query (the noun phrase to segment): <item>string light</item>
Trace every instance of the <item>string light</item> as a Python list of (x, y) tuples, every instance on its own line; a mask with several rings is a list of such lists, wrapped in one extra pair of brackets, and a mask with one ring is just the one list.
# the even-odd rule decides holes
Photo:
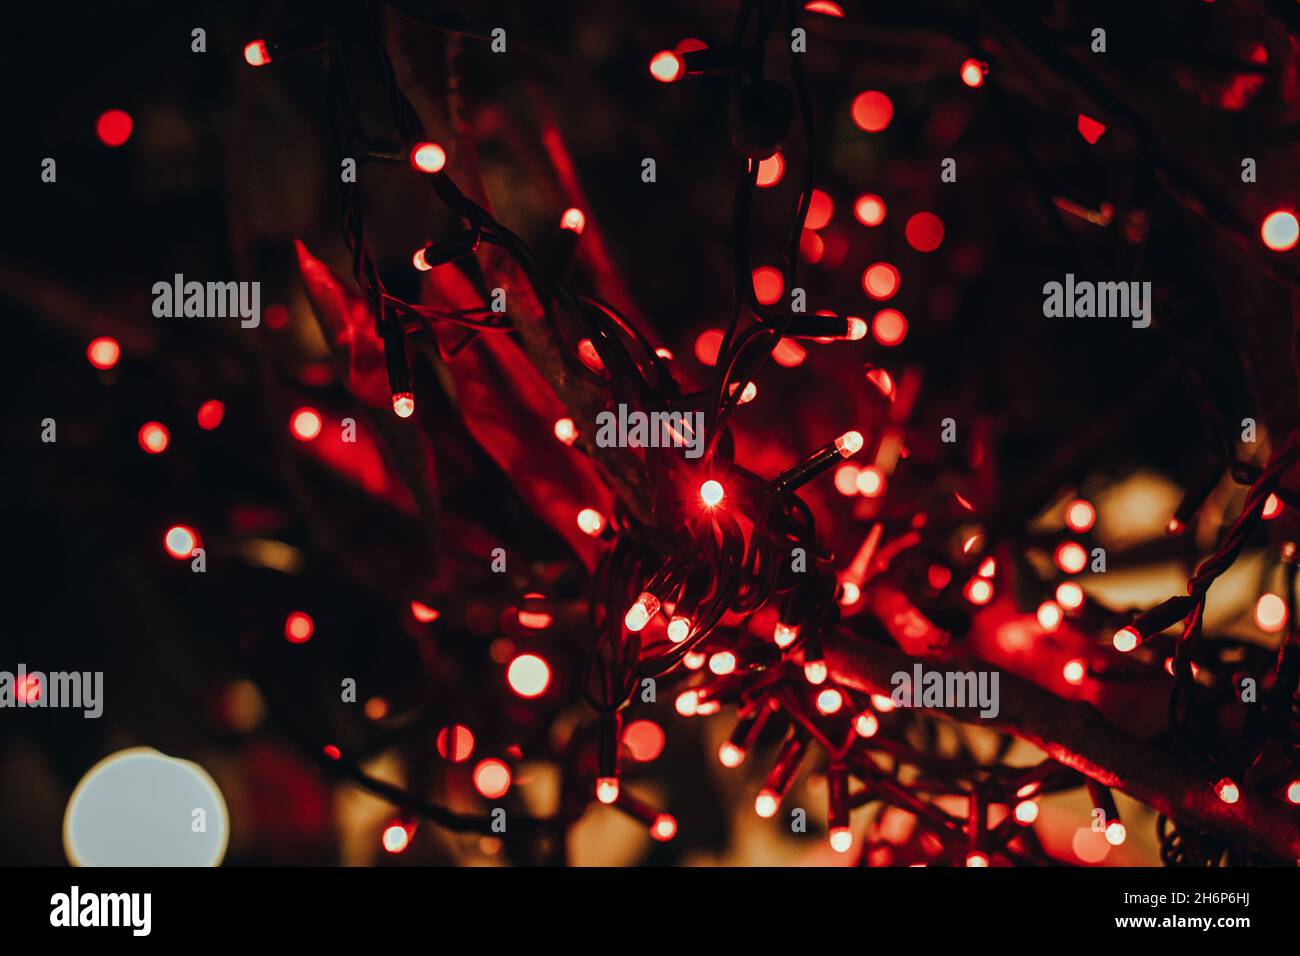
[(1278, 595), (1271, 593), (1264, 593), (1258, 598), (1254, 612), (1254, 619), (1258, 628), (1266, 633), (1277, 633), (1283, 630), (1287, 625), (1289, 614), (1286, 602)]
[(400, 392), (392, 395), (392, 403), (395, 414), (400, 418), (409, 418), (414, 414), (415, 406), (414, 395), (409, 392)]
[(881, 132), (888, 127), (893, 114), (893, 104), (887, 95), (878, 91), (864, 91), (856, 96), (851, 107), (851, 114), (854, 122), (861, 130), (874, 133)]
[(271, 62), (271, 57), (265, 40), (258, 39), (246, 43), (243, 50), (244, 59), (248, 65), (255, 67), (265, 66)]
[(578, 430), (572, 418), (565, 417), (557, 420), (554, 426), (554, 433), (557, 439), (566, 445), (572, 446), (576, 441), (578, 437)]
[(880, 345), (889, 347), (900, 344), (906, 337), (908, 330), (908, 324), (904, 314), (892, 307), (878, 311), (872, 321), (872, 335)]
[(713, 479), (709, 479), (704, 482), (700, 488), (699, 494), (702, 501), (707, 507), (714, 507), (720, 504), (723, 500), (725, 496), (725, 491), (721, 483)]
[(512, 776), (509, 766), (497, 758), (487, 758), (477, 763), (473, 771), (472, 777), (475, 788), (482, 797), (489, 799), (496, 799), (502, 797), (509, 790), (512, 780)]
[(673, 51), (665, 50), (657, 53), (650, 60), (649, 69), (652, 76), (657, 80), (664, 83), (672, 83), (681, 78), (685, 71), (681, 58)]
[(966, 86), (973, 88), (977, 88), (983, 85), (987, 69), (987, 64), (973, 58), (968, 58), (962, 64), (960, 70), (961, 79)]
[(1059, 543), (1054, 553), (1054, 561), (1061, 570), (1067, 573), (1077, 573), (1083, 570), (1087, 563), (1087, 553), (1081, 545), (1072, 541)]
[(285, 639), (291, 643), (302, 644), (309, 640), (314, 632), (314, 623), (310, 615), (301, 611), (293, 611), (286, 618), (284, 628)]
[(447, 157), (445, 151), (440, 145), (430, 142), (422, 142), (412, 145), (409, 154), (409, 162), (414, 169), (422, 173), (433, 174), (440, 172), (445, 166)]
[(179, 560), (191, 558), (194, 550), (200, 546), (198, 534), (190, 527), (183, 525), (174, 525), (167, 530), (164, 536), (164, 547), (169, 555)]
[(520, 654), (512, 660), (508, 668), (507, 677), (511, 689), (522, 698), (531, 699), (542, 696), (549, 687), (551, 680), (551, 670), (546, 661), (536, 654)]
[(894, 296), (898, 289), (900, 280), (899, 272), (892, 264), (880, 262), (867, 266), (862, 275), (862, 284), (865, 291), (871, 298), (878, 300), (886, 300)]
[(867, 227), (874, 227), (879, 225), (884, 221), (886, 214), (886, 206), (882, 198), (874, 194), (863, 194), (856, 199), (854, 205), (854, 214), (858, 222)]
[(586, 222), (586, 217), (582, 210), (575, 207), (571, 207), (564, 212), (560, 221), (560, 228), (581, 235), (585, 228)]
[(121, 354), (121, 349), (116, 339), (106, 336), (102, 336), (94, 339), (89, 343), (86, 354), (91, 365), (100, 370), (107, 370), (113, 368), (119, 361)]
[(133, 121), (130, 115), (121, 109), (110, 109), (101, 114), (96, 123), (96, 135), (104, 145), (114, 148), (124, 145), (130, 137), (133, 129)]
[(1096, 514), (1095, 508), (1087, 501), (1083, 499), (1076, 499), (1067, 505), (1065, 513), (1065, 523), (1072, 530), (1079, 533), (1084, 533), (1091, 530), (1095, 522)]
[(147, 454), (160, 454), (165, 451), (169, 443), (169, 433), (166, 427), (158, 422), (148, 422), (140, 427), (137, 438), (140, 446)]
[(322, 418), (316, 410), (309, 407), (302, 407), (294, 412), (290, 421), (290, 430), (294, 437), (303, 442), (312, 441), (320, 435), (323, 425)]
[(210, 399), (201, 404), (196, 413), (196, 420), (199, 427), (206, 431), (214, 430), (219, 427), (224, 417), (224, 403), (215, 399)]
[(1055, 599), (1060, 606), (1067, 610), (1076, 610), (1083, 605), (1084, 595), (1082, 588), (1077, 583), (1070, 581), (1059, 584), (1055, 592)]
[(1265, 217), (1261, 225), (1261, 237), (1266, 247), (1275, 252), (1284, 252), (1295, 248), (1300, 239), (1300, 222), (1292, 211), (1284, 210), (1275, 210)]
[(585, 508), (577, 514), (577, 524), (584, 533), (594, 537), (600, 536), (605, 529), (607, 524), (605, 517), (597, 509)]

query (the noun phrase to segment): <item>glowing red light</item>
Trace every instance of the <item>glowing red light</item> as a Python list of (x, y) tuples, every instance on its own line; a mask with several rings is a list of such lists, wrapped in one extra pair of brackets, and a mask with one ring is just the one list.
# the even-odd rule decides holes
[(807, 353), (806, 349), (793, 339), (787, 338), (782, 338), (772, 352), (772, 360), (782, 367), (789, 368), (797, 367), (805, 360)]
[(1076, 499), (1068, 504), (1065, 511), (1065, 523), (1071, 530), (1081, 533), (1089, 531), (1095, 523), (1096, 513), (1094, 506), (1085, 499)]
[(942, 590), (947, 587), (951, 580), (952, 575), (950, 569), (943, 565), (937, 564), (933, 564), (928, 568), (927, 575), (927, 579), (930, 587), (937, 591)]
[(1270, 493), (1266, 499), (1261, 512), (1261, 517), (1265, 520), (1271, 520), (1277, 517), (1282, 511), (1282, 503), (1280, 498), (1274, 493)]
[(792, 626), (778, 621), (774, 627), (773, 639), (775, 644), (779, 647), (784, 648), (789, 646), (794, 643), (798, 636), (799, 630), (798, 626)]
[(401, 392), (392, 394), (392, 402), (394, 411), (397, 416), (404, 419), (413, 416), (415, 409), (415, 402), (413, 394), (409, 392)]
[(718, 753), (718, 757), (721, 764), (728, 768), (734, 768), (740, 766), (744, 761), (746, 755), (744, 750), (730, 741), (724, 741), (720, 746)]
[(679, 715), (688, 717), (696, 715), (699, 709), (700, 703), (699, 695), (698, 691), (692, 690), (681, 692), (675, 700), (675, 709)]
[(642, 630), (660, 609), (661, 603), (656, 596), (648, 592), (642, 592), (625, 615), (624, 624), (627, 629), (634, 632)]
[(878, 343), (888, 347), (900, 344), (906, 337), (908, 330), (908, 324), (904, 315), (896, 309), (888, 308), (879, 311), (872, 320), (872, 334)]
[(562, 229), (574, 232), (580, 236), (585, 228), (586, 218), (582, 210), (575, 207), (571, 207), (564, 212), (561, 218), (560, 225)]
[(834, 473), (834, 483), (837, 491), (841, 494), (847, 496), (857, 495), (857, 480), (860, 469), (855, 465), (847, 462), (837, 467)]
[(291, 643), (299, 644), (304, 643), (310, 639), (314, 631), (314, 623), (311, 617), (303, 611), (293, 611), (287, 616), (284, 627), (285, 638)]
[(1286, 796), (1288, 801), (1293, 804), (1300, 804), (1300, 779), (1292, 781), (1288, 786), (1286, 792)]
[(616, 777), (600, 777), (595, 781), (595, 795), (598, 801), (607, 805), (615, 803), (618, 798), (620, 790), (619, 782)]
[(430, 623), (437, 620), (440, 616), (440, 612), (418, 600), (410, 600), (410, 610), (415, 620), (421, 623)]
[(1105, 833), (1105, 837), (1108, 843), (1114, 846), (1122, 845), (1126, 840), (1126, 829), (1122, 822), (1116, 820), (1111, 822), (1106, 826)]
[(220, 400), (212, 399), (204, 402), (197, 411), (196, 418), (199, 427), (204, 430), (215, 430), (221, 423), (224, 416), (224, 405)]
[(1141, 641), (1141, 635), (1135, 628), (1128, 626), (1117, 631), (1112, 638), (1113, 647), (1122, 653), (1128, 653), (1135, 649)]
[(804, 6), (804, 10), (811, 13), (816, 13), (835, 18), (844, 18), (844, 13), (840, 5), (832, 0), (808, 0)]
[(1080, 113), (1077, 118), (1077, 129), (1081, 136), (1090, 144), (1095, 144), (1104, 133), (1107, 128), (1104, 124), (1084, 114)]
[(900, 283), (900, 275), (898, 270), (891, 264), (881, 262), (869, 265), (862, 275), (862, 284), (865, 292), (872, 298), (878, 300), (890, 299), (897, 291)]
[(987, 69), (987, 65), (973, 58), (969, 58), (962, 63), (960, 70), (960, 75), (964, 84), (972, 88), (978, 88), (983, 84)]
[(670, 621), (667, 628), (667, 635), (672, 642), (679, 644), (686, 640), (689, 635), (692, 623), (689, 617), (677, 615), (673, 617)]
[(966, 855), (966, 867), (976, 867), (981, 868), (989, 866), (989, 858), (985, 853), (974, 851)]
[(759, 162), (756, 183), (759, 188), (769, 188), (779, 183), (783, 177), (785, 169), (785, 162), (781, 153), (777, 152), (771, 156)]
[(1028, 825), (1033, 823), (1037, 818), (1039, 814), (1039, 807), (1037, 802), (1032, 800), (1023, 800), (1016, 804), (1014, 811), (1014, 815), (1017, 821), (1023, 825)]
[(706, 506), (713, 507), (721, 503), (725, 495), (724, 489), (720, 482), (712, 479), (706, 481), (701, 485), (699, 493), (701, 499)]
[(675, 53), (668, 50), (664, 50), (657, 53), (650, 59), (649, 68), (651, 75), (657, 80), (664, 83), (676, 82), (684, 73), (684, 64), (681, 58)]
[(149, 454), (159, 454), (167, 449), (169, 442), (169, 433), (166, 427), (158, 422), (149, 422), (141, 426), (138, 433), (138, 441), (141, 448)]
[(167, 553), (178, 560), (190, 558), (194, 549), (199, 547), (199, 539), (197, 533), (193, 529), (183, 525), (175, 525), (168, 529), (164, 537), (164, 546)]
[(341, 752), (339, 748), (332, 744), (327, 744), (322, 749), (323, 754), (329, 759), (337, 761), (341, 759)]
[(804, 224), (805, 228), (811, 230), (821, 229), (828, 225), (833, 215), (834, 205), (829, 195), (822, 190), (814, 189), (811, 194), (808, 212)]
[(1075, 582), (1063, 582), (1056, 588), (1056, 602), (1068, 610), (1075, 610), (1082, 606), (1084, 599), (1083, 589)]
[(128, 141), (133, 129), (133, 120), (129, 114), (119, 109), (110, 109), (100, 115), (96, 123), (96, 134), (103, 144), (110, 147), (119, 147)]
[(551, 670), (545, 659), (533, 654), (523, 654), (514, 658), (508, 668), (508, 682), (515, 693), (522, 697), (530, 699), (538, 697), (545, 693), (551, 681)]
[(641, 719), (632, 722), (625, 726), (622, 736), (622, 742), (632, 759), (639, 762), (648, 762), (657, 759), (663, 752), (666, 738), (663, 729), (652, 720)]
[(116, 365), (121, 355), (121, 349), (115, 338), (105, 336), (93, 339), (88, 345), (86, 354), (89, 361), (95, 368), (102, 370), (110, 369)]
[(1060, 543), (1054, 553), (1054, 561), (1061, 570), (1067, 573), (1077, 573), (1083, 570), (1087, 562), (1087, 553), (1081, 545), (1072, 541)]
[(1289, 615), (1287, 604), (1280, 596), (1272, 593), (1264, 593), (1259, 598), (1255, 607), (1254, 618), (1257, 626), (1266, 633), (1278, 633), (1286, 627)]
[(673, 839), (677, 832), (678, 826), (676, 819), (667, 813), (661, 813), (656, 816), (650, 829), (650, 833), (653, 839), (663, 842)]
[(454, 763), (461, 763), (467, 761), (473, 753), (475, 742), (474, 735), (466, 725), (454, 724), (439, 730), (436, 740), (437, 751), (441, 757)]
[(1214, 789), (1220, 800), (1226, 804), (1235, 804), (1240, 798), (1240, 792), (1237, 784), (1229, 778), (1223, 777), (1215, 784)]
[(572, 418), (565, 417), (557, 420), (554, 426), (554, 433), (557, 439), (566, 445), (572, 446), (579, 435), (576, 426)]
[(753, 270), (752, 281), (756, 298), (761, 304), (768, 305), (776, 303), (781, 297), (784, 287), (784, 281), (780, 270), (771, 266), (762, 266)]
[(757, 815), (763, 818), (770, 818), (775, 814), (778, 808), (778, 801), (777, 796), (772, 790), (764, 789), (757, 796), (755, 802), (755, 811)]
[(860, 432), (853, 430), (844, 433), (836, 438), (834, 443), (838, 452), (842, 457), (847, 458), (852, 456), (862, 449), (864, 440)]
[(731, 651), (716, 651), (709, 659), (708, 664), (710, 671), (717, 675), (722, 676), (732, 673), (737, 669), (737, 658)]
[(439, 172), (444, 168), (446, 161), (446, 153), (440, 145), (430, 142), (420, 142), (412, 146), (409, 155), (409, 160), (412, 167), (421, 172), (431, 174)]
[(16, 694), (18, 701), (24, 704), (33, 704), (41, 699), (41, 680), (39, 676), (34, 674), (26, 674), (16, 687)]
[(1062, 670), (1062, 675), (1065, 681), (1070, 684), (1076, 686), (1082, 684), (1086, 676), (1087, 672), (1085, 663), (1081, 660), (1077, 659), (1073, 659), (1066, 662)]
[(825, 682), (829, 675), (827, 664), (821, 660), (812, 660), (805, 662), (803, 670), (805, 678), (810, 684), (819, 685)]
[(1269, 214), (1261, 223), (1261, 238), (1268, 249), (1279, 252), (1288, 251), (1295, 247), (1300, 239), (1300, 223), (1294, 213), (1284, 210), (1278, 210)]
[(1040, 626), (1047, 631), (1055, 631), (1059, 626), (1063, 618), (1062, 608), (1054, 601), (1045, 601), (1039, 605), (1036, 613), (1036, 618)]
[(244, 44), (244, 58), (249, 65), (255, 67), (263, 66), (271, 62), (271, 58), (265, 40), (258, 39)]
[(840, 853), (846, 853), (851, 849), (853, 842), (853, 836), (851, 830), (846, 827), (836, 827), (831, 830), (829, 834), (829, 841), (833, 850)]
[(429, 271), (434, 267), (426, 261), (426, 249), (422, 247), (416, 250), (412, 257), (412, 262), (415, 269), (419, 271)]
[(301, 441), (311, 441), (320, 435), (323, 425), (323, 421), (320, 415), (315, 409), (308, 407), (302, 407), (292, 414), (290, 424), (290, 430), (294, 437)]
[(909, 218), (905, 227), (905, 236), (908, 243), (919, 252), (927, 253), (935, 251), (941, 245), (944, 235), (944, 226), (940, 217), (930, 212), (918, 212)]
[(869, 466), (859, 471), (855, 484), (856, 491), (863, 496), (869, 498), (879, 497), (884, 492), (886, 481), (885, 476), (882, 470), (875, 466)]
[(580, 360), (590, 369), (595, 372), (602, 372), (605, 367), (597, 349), (591, 339), (584, 338), (579, 341), (577, 351)]
[(718, 329), (706, 329), (697, 336), (694, 346), (694, 353), (697, 359), (701, 364), (711, 367), (716, 365), (724, 336), (723, 330)]
[(853, 101), (851, 109), (852, 119), (857, 126), (867, 132), (880, 132), (887, 128), (892, 118), (893, 112), (892, 102), (886, 94), (876, 91), (866, 91), (857, 95)]
[(854, 206), (854, 215), (858, 222), (865, 226), (872, 227), (878, 226), (884, 221), (886, 214), (886, 207), (884, 202), (879, 196), (872, 194), (864, 194), (856, 199)]
[(838, 712), (842, 708), (844, 701), (842, 693), (834, 688), (827, 688), (818, 693), (816, 700), (817, 710), (824, 715), (831, 715)]
[(579, 513), (577, 517), (578, 526), (583, 532), (591, 536), (597, 536), (601, 534), (606, 526), (606, 519), (598, 510), (590, 508), (584, 508)]
[(866, 377), (880, 392), (886, 398), (892, 401), (896, 393), (896, 388), (892, 377), (884, 368), (872, 367), (866, 371)]
[(496, 758), (488, 758), (479, 762), (475, 767), (472, 775), (475, 788), (484, 798), (493, 799), (503, 796), (510, 788), (512, 776), (510, 769), (504, 762)]
[(382, 840), (382, 845), (387, 852), (394, 854), (402, 853), (409, 845), (412, 833), (401, 823), (393, 822), (383, 831)]
[(969, 581), (964, 589), (964, 595), (971, 604), (978, 606), (986, 605), (992, 600), (994, 590), (992, 583), (985, 578), (976, 576)]
[(875, 735), (879, 729), (879, 720), (873, 712), (867, 710), (857, 715), (854, 720), (854, 731), (860, 736), (864, 738), (869, 738)]

